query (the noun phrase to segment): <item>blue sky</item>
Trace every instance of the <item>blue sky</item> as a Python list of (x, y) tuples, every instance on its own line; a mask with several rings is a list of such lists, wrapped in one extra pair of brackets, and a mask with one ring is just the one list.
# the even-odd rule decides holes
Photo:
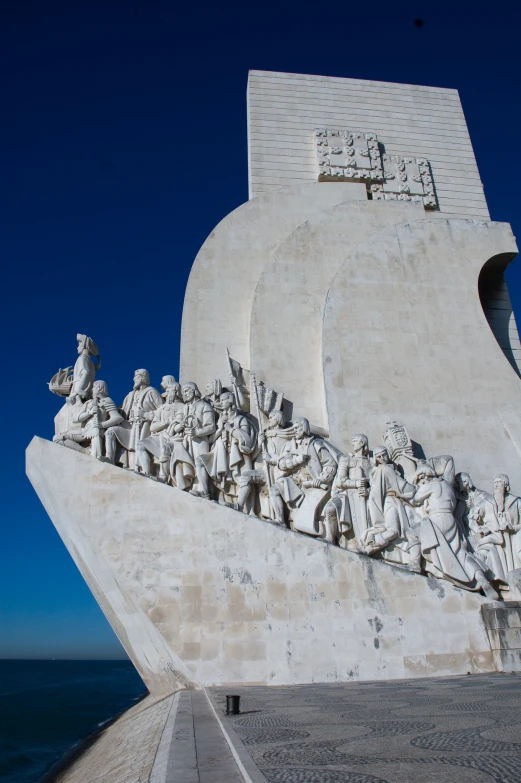
[[(520, 225), (519, 148), (521, 60), (519, 41), (520, 5), (431, 2), (345, 4), (288, 2), (188, 4), (169, 2), (17, 2), (3, 3), (0, 15), (2, 193), (0, 251), (3, 270), (0, 315), (4, 342), (2, 398), (2, 537), (0, 547), (0, 657), (122, 657), (124, 653), (65, 549), (24, 474), (24, 449), (34, 434), (50, 438), (59, 401), (45, 386), (58, 367), (74, 361), (76, 332), (89, 333), (101, 348), (103, 371), (113, 397), (119, 402), (130, 388), (134, 368), (147, 367), (156, 386), (164, 373), (178, 374), (180, 325), (184, 290), (191, 265), (202, 242), (222, 217), (247, 199), (246, 85), (248, 69), (280, 70), (459, 88), (493, 220), (511, 222), (515, 234)], [(521, 264), (515, 261), (507, 275), (515, 308), (521, 317)]]

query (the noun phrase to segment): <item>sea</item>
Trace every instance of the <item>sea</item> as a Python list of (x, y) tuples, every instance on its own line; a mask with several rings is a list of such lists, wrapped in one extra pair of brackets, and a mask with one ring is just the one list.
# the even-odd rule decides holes
[(103, 724), (133, 705), (147, 694), (145, 686), (130, 661), (25, 660), (0, 660), (0, 783), (38, 783), (55, 764), (76, 745), (101, 728)]

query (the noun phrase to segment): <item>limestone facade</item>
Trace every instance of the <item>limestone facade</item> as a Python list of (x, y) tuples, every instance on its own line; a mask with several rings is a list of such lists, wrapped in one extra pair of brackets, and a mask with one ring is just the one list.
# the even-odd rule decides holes
[(439, 206), (442, 214), (488, 220), (489, 212), (458, 92), (452, 89), (334, 77), (252, 70), (249, 74), (247, 94), (248, 106), (249, 198), (288, 186), (318, 181), (318, 171), (315, 152), (314, 130), (318, 128), (342, 128), (352, 131), (376, 134), (388, 155), (395, 156), (426, 158), (431, 166)]

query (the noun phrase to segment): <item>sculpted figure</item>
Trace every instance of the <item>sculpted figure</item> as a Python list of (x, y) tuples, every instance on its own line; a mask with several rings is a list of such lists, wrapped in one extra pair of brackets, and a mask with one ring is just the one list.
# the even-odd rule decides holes
[(469, 513), (473, 507), (481, 507), (484, 511), (487, 524), (494, 526), (493, 520), (495, 515), (492, 496), (484, 490), (477, 489), (468, 473), (464, 472), (460, 472), (455, 477), (454, 487), (455, 487), (457, 501), (456, 510), (456, 516), (460, 525), (460, 531), (463, 536), (473, 536), (469, 523)]
[(358, 433), (352, 437), (351, 443), (353, 451), (346, 456), (339, 457), (338, 469), (332, 487), (331, 497), (324, 510), (325, 516), (324, 523), (326, 540), (332, 543), (339, 543), (339, 538), (343, 537), (345, 548), (359, 551), (361, 538), (367, 529), (368, 523), (367, 510), (368, 478), (371, 467), (367, 436)]
[[(209, 453), (210, 448), (210, 437), (216, 432), (216, 415), (212, 406), (207, 400), (201, 399), (200, 391), (194, 382), (188, 382), (182, 385), (182, 396), (184, 402), (182, 432), (186, 449), (195, 466), (198, 456)], [(182, 434), (180, 429), (178, 435)]]
[(404, 503), (413, 499), (416, 488), (402, 477), (391, 462), (387, 449), (382, 445), (373, 450), (375, 464), (369, 473), (370, 487), (368, 502), (368, 512), (371, 525), (361, 536), (362, 551), (369, 555), (380, 552), (383, 559), (417, 572), (421, 571), (421, 553), (418, 532), (410, 521)]
[[(242, 482), (247, 481), (248, 493), (245, 504), (257, 509), (260, 516), (266, 519), (273, 519), (273, 513), (269, 496), (269, 489), (275, 480), (275, 472), (279, 473), (276, 465), (284, 447), (294, 433), (292, 428), (287, 428), (283, 410), (277, 409), (269, 411), (267, 427), (258, 433), (258, 442), (261, 454), (257, 454), (257, 460), (262, 459), (262, 466), (255, 467), (250, 471), (244, 471), (241, 478)], [(254, 499), (253, 494), (256, 488), (258, 492), (258, 498)], [(267, 492), (262, 493), (262, 488), (268, 486)]]
[(193, 494), (209, 498), (212, 484), (224, 499), (237, 505), (238, 510), (242, 510), (248, 497), (251, 477), (248, 472), (243, 478), (243, 473), (252, 471), (252, 456), (256, 448), (257, 434), (255, 427), (243, 411), (237, 410), (233, 394), (229, 392), (222, 392), (219, 403), (220, 414), (215, 433), (211, 438), (212, 448), (208, 453), (199, 455), (196, 461), (196, 469), (199, 486), (199, 491), (192, 490)]
[(485, 521), (485, 513), (483, 508), (479, 506), (474, 506), (469, 512), (468, 516), (470, 529), (473, 535), (474, 545), (474, 549), (477, 555), (487, 566), (494, 579), (508, 585), (507, 574), (509, 570), (506, 559), (506, 536), (497, 526), (490, 528)]
[(164, 403), (154, 410), (143, 414), (144, 419), (150, 422), (150, 434), (138, 441), (136, 448), (139, 463), (144, 474), (150, 477), (151, 473), (151, 457), (155, 457), (159, 463), (159, 480), (166, 483), (169, 477), (169, 468), (172, 451), (172, 442), (167, 431), (170, 426), (175, 420), (177, 414), (182, 413), (184, 406), (180, 399), (180, 385), (175, 380), (174, 376), (164, 376), (161, 382), (161, 386), (165, 390), (161, 396), (165, 399)]
[(495, 514), (498, 522), (498, 526), (505, 536), (506, 573), (521, 568), (521, 498), (510, 493), (510, 484), (509, 477), (505, 474), (498, 474), (494, 479), (494, 489), (493, 498)]
[(185, 418), (184, 409), (175, 414), (174, 420), (169, 426), (163, 441), (164, 454), (170, 454), (170, 467), (169, 472), (172, 483), (178, 488), (183, 491), (190, 490), (195, 480), (196, 475), (195, 462), (193, 456), (190, 452), (190, 444), (188, 436), (185, 433)]
[[(120, 424), (107, 429), (106, 436), (106, 455), (109, 461), (113, 463), (117, 461), (128, 466), (128, 454), (134, 455), (134, 469), (139, 470), (139, 463), (136, 451), (138, 443), (143, 439), (148, 437), (150, 433), (150, 422), (147, 414), (152, 413), (162, 405), (162, 399), (160, 394), (155, 388), (150, 386), (150, 380), (148, 371), (143, 369), (135, 370), (133, 390), (125, 398), (122, 406), (122, 410), (127, 419)], [(119, 454), (116, 453), (119, 445)]]
[[(101, 368), (101, 361), (98, 348), (92, 339), (86, 335), (77, 334), (78, 348), (78, 358), (74, 366), (72, 387), (70, 393), (71, 402), (73, 405), (77, 397), (83, 402), (91, 396), (92, 388), (97, 370)], [(97, 367), (94, 363), (92, 357), (96, 357), (97, 361)]]
[[(74, 404), (67, 403), (59, 414), (60, 421), (64, 428), (57, 431), (53, 439), (57, 443), (82, 451), (89, 451), (92, 456), (100, 458), (104, 455), (105, 430), (109, 427), (121, 423), (124, 419), (114, 402), (108, 395), (107, 385), (103, 380), (94, 381), (92, 388), (92, 398), (81, 403), (77, 397)], [(67, 416), (62, 415), (64, 410), (68, 412)]]
[(77, 418), (84, 405), (78, 397), (72, 403), (70, 397), (66, 397), (65, 403), (61, 408), (54, 419), (55, 425), (55, 433), (53, 437), (53, 442), (81, 452), (87, 451), (82, 444), (84, 440), (83, 429)]
[[(275, 478), (270, 488), (270, 498), (275, 518), (279, 523), (284, 524), (284, 508), (291, 510), (299, 509), (305, 500), (307, 490), (317, 489), (321, 491), (317, 497), (317, 504), (330, 489), (337, 469), (339, 455), (327, 441), (311, 434), (309, 421), (304, 418), (297, 418), (293, 423), (293, 437), (284, 445), (279, 456), (271, 457), (266, 451), (263, 455), (266, 464), (276, 467)], [(312, 527), (315, 515), (311, 515), (309, 520), (301, 520), (302, 524), (295, 524), (295, 528), (316, 535), (318, 531)], [(307, 529), (307, 521), (311, 529)]]
[(294, 431), (292, 427), (287, 427), (285, 417), (282, 410), (273, 410), (269, 413), (267, 427), (263, 432), (259, 434), (259, 445), (261, 446), (263, 458), (267, 456), (270, 461), (264, 463), (269, 485), (273, 483), (275, 479), (276, 465), (283, 449), (291, 438), (294, 437)]
[(463, 538), (455, 515), (456, 505), (456, 496), (453, 487), (443, 478), (436, 476), (435, 471), (428, 465), (423, 465), (418, 469), (416, 480), (419, 485), (414, 496), (414, 504), (422, 507), (425, 515), (421, 522), (421, 551), (426, 563), (426, 571), (438, 578), (444, 578), (459, 586), (469, 590), (477, 590), (482, 589), (486, 596), (497, 601), (499, 596), (485, 576), (486, 564), (478, 557), (470, 551), (467, 541)]
[(98, 380), (93, 382), (92, 391), (92, 399), (85, 402), (77, 417), (77, 421), (82, 425), (82, 431), (84, 438), (90, 445), (90, 454), (98, 459), (105, 455), (105, 434), (107, 429), (123, 422), (124, 418), (113, 401), (108, 395), (108, 389), (105, 381)]

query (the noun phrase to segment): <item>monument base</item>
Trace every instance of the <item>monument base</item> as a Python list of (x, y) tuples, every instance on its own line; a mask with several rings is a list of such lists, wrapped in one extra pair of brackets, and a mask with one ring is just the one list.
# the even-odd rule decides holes
[(494, 658), (496, 669), (501, 672), (521, 672), (521, 601), (506, 601), (504, 602), (495, 602), (482, 605), (481, 610)]
[(486, 597), (345, 550), (189, 494), (36, 437), (27, 450), (27, 474), (70, 553), (141, 676), (154, 696), (165, 695), (180, 687), (243, 684), (289, 684), (434, 676), (496, 671), (499, 667), (497, 651), (506, 645), (492, 651), (481, 610), (489, 611)]

